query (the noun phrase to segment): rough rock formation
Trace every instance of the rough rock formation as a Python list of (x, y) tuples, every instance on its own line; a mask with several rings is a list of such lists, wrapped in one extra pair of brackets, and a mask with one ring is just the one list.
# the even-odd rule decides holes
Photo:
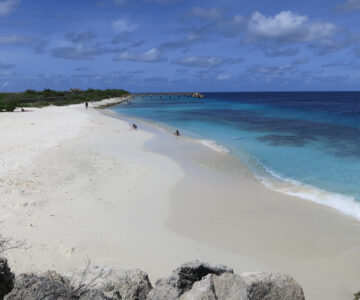
[[(303, 291), (299, 284), (290, 276), (282, 274), (275, 274), (258, 272), (239, 275), (234, 274), (232, 269), (222, 266), (214, 266), (196, 261), (184, 264), (175, 270), (169, 277), (158, 280), (153, 290), (147, 274), (140, 270), (110, 270), (88, 280), (83, 275), (78, 282), (60, 275), (55, 272), (49, 272), (43, 275), (23, 274), (17, 277), (14, 284), (14, 277), (4, 260), (0, 260), (0, 291), (4, 294), (0, 295), (1, 300), (6, 292), (5, 300), (112, 300), (249, 300), (305, 300)], [(85, 269), (87, 275), (93, 275), (91, 269)]]
[(170, 277), (164, 278), (157, 281), (154, 289), (149, 293), (148, 298), (149, 300), (172, 299), (176, 299), (180, 296), (185, 292), (191, 289), (194, 283), (200, 280), (204, 277), (209, 274), (221, 275), (221, 274), (226, 272), (233, 273), (233, 270), (228, 268), (224, 266), (212, 266), (208, 264), (198, 261), (195, 261), (184, 264), (175, 270)]
[(130, 299), (145, 300), (149, 291), (153, 288), (148, 278), (148, 274), (140, 270), (134, 270), (118, 271), (112, 270), (106, 274), (101, 280), (103, 282), (97, 286), (97, 291), (102, 293), (106, 297), (110, 299)]
[(22, 274), (16, 278), (13, 290), (3, 299), (7, 300), (40, 300), (38, 299), (49, 300), (57, 299), (60, 300), (71, 299), (75, 294), (67, 279), (55, 273), (50, 272), (47, 274), (42, 276), (38, 276), (34, 274)]
[(193, 286), (191, 290), (183, 294), (178, 300), (191, 300), (195, 299), (204, 300), (247, 300), (247, 291), (245, 282), (240, 276), (230, 273), (224, 273), (219, 276), (212, 274), (208, 275), (200, 281), (196, 282)]
[(0, 258), (0, 299), (1, 299), (12, 290), (14, 283), (14, 279), (15, 277), (8, 266), (7, 261), (7, 260)]
[(248, 300), (274, 300), (278, 299), (287, 300), (303, 300), (305, 299), (303, 291), (301, 287), (291, 276), (284, 274), (276, 273), (272, 273), (254, 272), (252, 273), (245, 273), (241, 274), (242, 278), (244, 279), (247, 286), (248, 296)]

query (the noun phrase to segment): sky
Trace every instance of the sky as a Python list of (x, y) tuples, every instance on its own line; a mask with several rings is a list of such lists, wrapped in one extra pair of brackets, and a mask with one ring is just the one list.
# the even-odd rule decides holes
[(60, 0), (0, 0), (0, 91), (20, 91), (28, 89), (41, 90), (47, 88), (62, 90), (73, 88), (121, 88), (132, 92), (181, 91), (307, 91), (360, 90), (360, 0), (304, 0), (300, 1), (278, 0)]

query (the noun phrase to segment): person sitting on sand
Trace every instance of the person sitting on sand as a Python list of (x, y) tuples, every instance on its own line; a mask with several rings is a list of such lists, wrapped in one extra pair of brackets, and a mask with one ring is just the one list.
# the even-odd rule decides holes
[(137, 130), (137, 125), (134, 123), (132, 126), (133, 129), (136, 130)]
[(176, 130), (175, 134), (176, 136), (180, 136), (180, 134), (179, 130)]
[(85, 102), (85, 106), (87, 110), (88, 108), (88, 102)]
[(24, 108), (21, 108), (21, 112), (25, 112)]

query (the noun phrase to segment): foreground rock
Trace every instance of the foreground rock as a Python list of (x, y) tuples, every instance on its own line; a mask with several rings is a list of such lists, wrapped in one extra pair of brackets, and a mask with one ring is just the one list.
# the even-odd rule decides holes
[(148, 277), (147, 273), (140, 270), (135, 270), (119, 271), (111, 270), (101, 279), (102, 283), (100, 283), (96, 289), (98, 294), (102, 294), (107, 299), (130, 299), (145, 300), (152, 287)]
[(49, 272), (43, 275), (23, 274), (17, 277), (14, 285), (13, 276), (5, 261), (0, 266), (0, 283), (1, 291), (7, 292), (12, 291), (3, 298), (9, 300), (36, 300), (40, 299), (47, 300), (142, 300), (208, 300), (305, 300), (303, 291), (299, 284), (290, 276), (282, 274), (273, 274), (259, 272), (255, 273), (244, 273), (240, 275), (234, 274), (232, 269), (222, 266), (213, 266), (197, 261), (186, 263), (175, 270), (169, 277), (158, 280), (154, 289), (146, 273), (140, 270), (110, 270), (106, 272), (95, 270), (96, 275), (90, 269), (86, 269), (78, 280), (70, 279), (53, 272)]
[(47, 275), (39, 276), (32, 274), (22, 274), (15, 280), (15, 284), (13, 290), (3, 299), (10, 300), (36, 300), (41, 299), (45, 300), (62, 299), (71, 299), (76, 293), (74, 289), (70, 285), (69, 281), (65, 278), (53, 272), (54, 273), (49, 272)]
[(14, 281), (15, 276), (14, 275), (9, 268), (6, 260), (1, 258), (0, 259), (0, 299), (1, 299), (13, 289)]
[(191, 290), (183, 294), (180, 298), (180, 300), (206, 299), (209, 300), (247, 300), (247, 291), (245, 282), (240, 276), (230, 273), (224, 273), (219, 276), (212, 274), (208, 275), (200, 281), (196, 282), (193, 286)]
[(194, 283), (203, 279), (206, 275), (211, 274), (220, 275), (226, 272), (229, 273), (233, 273), (233, 270), (228, 268), (224, 266), (212, 266), (208, 264), (198, 261), (195, 261), (184, 264), (175, 270), (170, 277), (165, 278), (158, 280), (154, 289), (149, 293), (148, 298), (150, 300), (173, 299), (177, 299), (185, 292), (191, 289)]
[(93, 279), (85, 279), (72, 283), (69, 278), (61, 276), (56, 273), (49, 273), (39, 276), (32, 274), (22, 274), (16, 279), (14, 289), (4, 298), (7, 300), (23, 300), (21, 299), (36, 300), (40, 299), (49, 300), (67, 300), (71, 299), (90, 300), (119, 300), (128, 299), (145, 300), (147, 295), (152, 288), (151, 284), (146, 273), (142, 271), (138, 270), (118, 271), (112, 270), (104, 274), (102, 278), (98, 278), (98, 284), (92, 283)]
[(245, 281), (247, 287), (248, 297), (249, 300), (274, 300), (278, 299), (289, 300), (303, 300), (305, 299), (303, 291), (301, 287), (291, 276), (284, 274), (277, 273), (275, 274), (271, 273), (255, 272), (253, 273), (243, 273), (242, 277)]
[(356, 293), (354, 295), (354, 300), (360, 300), (360, 291)]

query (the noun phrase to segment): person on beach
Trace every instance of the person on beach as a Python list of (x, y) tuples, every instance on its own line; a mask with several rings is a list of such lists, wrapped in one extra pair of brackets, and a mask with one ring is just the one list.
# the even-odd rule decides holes
[(88, 102), (85, 102), (85, 106), (87, 110), (88, 108)]
[(136, 130), (137, 130), (137, 125), (134, 123), (132, 126), (133, 129)]
[(176, 136), (180, 136), (180, 134), (179, 130), (176, 130), (175, 134)]

